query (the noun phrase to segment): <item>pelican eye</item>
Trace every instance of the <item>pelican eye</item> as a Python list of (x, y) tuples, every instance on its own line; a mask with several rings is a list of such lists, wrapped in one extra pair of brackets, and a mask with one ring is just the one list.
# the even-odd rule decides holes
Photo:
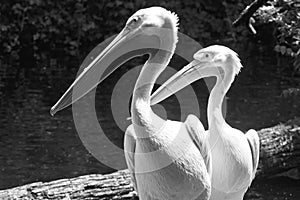
[(207, 53), (204, 53), (203, 56), (203, 58), (207, 59), (211, 59), (212, 58), (211, 54)]
[(211, 54), (207, 52), (202, 52), (204, 53), (201, 53), (197, 55), (194, 56), (194, 58), (200, 61), (205, 62), (212, 60), (212, 56), (213, 58), (212, 54)]
[(132, 19), (132, 23), (133, 22), (135, 23), (139, 21), (139, 18), (137, 17), (133, 17)]
[(140, 21), (140, 17), (136, 16), (132, 18), (128, 21), (127, 26), (132, 27), (138, 26)]

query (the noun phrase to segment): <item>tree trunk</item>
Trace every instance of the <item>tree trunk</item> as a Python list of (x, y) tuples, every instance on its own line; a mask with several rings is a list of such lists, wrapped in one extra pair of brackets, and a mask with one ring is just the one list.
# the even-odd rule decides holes
[[(84, 199), (98, 199), (102, 200), (115, 199), (138, 199), (130, 181), (130, 177), (127, 170), (122, 170), (114, 173), (105, 175), (95, 174), (82, 176), (70, 179), (63, 179), (45, 183), (39, 182), (0, 191), (0, 199), (62, 199), (66, 200), (75, 199), (83, 200)], [(297, 118), (270, 128), (263, 129), (259, 131), (261, 146), (259, 168), (257, 172), (257, 179), (263, 179), (275, 176), (285, 175), (299, 180), (300, 160), (300, 118)]]

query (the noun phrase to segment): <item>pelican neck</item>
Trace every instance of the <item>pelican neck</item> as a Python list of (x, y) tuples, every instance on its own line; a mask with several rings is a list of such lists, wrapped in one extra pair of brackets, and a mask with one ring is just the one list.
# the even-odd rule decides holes
[(217, 80), (215, 85), (211, 92), (209, 97), (207, 111), (208, 121), (208, 125), (210, 134), (211, 142), (215, 142), (218, 138), (217, 136), (222, 136), (221, 132), (220, 132), (218, 127), (225, 125), (228, 125), (225, 120), (222, 113), (222, 106), (224, 98), (229, 89), (234, 77), (233, 76), (231, 71), (226, 72), (228, 73), (223, 73), (225, 74), (223, 78), (222, 78), (220, 74), (216, 75)]
[[(165, 37), (160, 38), (161, 42), (161, 46), (168, 49), (159, 49), (156, 53), (152, 53), (142, 69), (135, 85), (133, 93), (132, 104), (131, 108), (132, 120), (136, 131), (140, 134), (145, 133), (147, 138), (151, 134), (155, 134), (161, 129), (165, 122), (165, 121), (155, 114), (152, 110), (150, 104), (151, 93), (155, 82), (158, 77), (162, 71), (166, 68), (175, 50), (177, 39), (177, 31), (172, 29), (169, 30), (173, 33)], [(138, 127), (143, 128), (140, 130), (136, 130)]]

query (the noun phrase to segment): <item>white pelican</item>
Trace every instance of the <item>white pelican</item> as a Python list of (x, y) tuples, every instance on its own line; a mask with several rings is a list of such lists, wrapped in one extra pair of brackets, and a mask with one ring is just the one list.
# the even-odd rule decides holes
[[(134, 15), (129, 18), (124, 29), (95, 59), (79, 76), (56, 104), (52, 107), (51, 112), (53, 114), (74, 102), (85, 94), (98, 83), (111, 73), (116, 67), (108, 68), (105, 75), (100, 76), (98, 82), (91, 81), (98, 72), (99, 66), (104, 67), (110, 64), (116, 56), (136, 49), (141, 48), (145, 45), (151, 46), (153, 44), (158, 43), (160, 48), (155, 52), (151, 51), (146, 52), (151, 55), (143, 67), (137, 81), (134, 89), (131, 109), (132, 119), (132, 124), (127, 128), (125, 138), (124, 145), (126, 161), (133, 180), (133, 184), (141, 200), (205, 200), (209, 199), (211, 191), (210, 185), (211, 175), (211, 162), (209, 148), (209, 144), (204, 134), (204, 129), (200, 121), (195, 116), (189, 115), (184, 123), (175, 121), (164, 120), (157, 116), (152, 110), (150, 106), (150, 95), (156, 79), (159, 75), (166, 67), (174, 53), (177, 41), (177, 24), (178, 20), (176, 15), (165, 9), (160, 7), (153, 7), (137, 11)], [(71, 95), (73, 89), (73, 96), (71, 101)]]
[(241, 200), (254, 178), (258, 164), (259, 158), (259, 138), (257, 132), (251, 129), (245, 134), (239, 130), (232, 127), (226, 123), (222, 115), (221, 107), (225, 94), (229, 89), (235, 77), (239, 72), (242, 66), (236, 53), (227, 47), (218, 45), (214, 45), (200, 50), (194, 54), (194, 60), (178, 72), (162, 85), (151, 97), (151, 105), (155, 104), (166, 98), (186, 86), (195, 81), (204, 77), (214, 76), (217, 77), (216, 83), (209, 96), (207, 112), (209, 127), (208, 133), (212, 159), (212, 190), (211, 199), (218, 200), (226, 199), (231, 200)]

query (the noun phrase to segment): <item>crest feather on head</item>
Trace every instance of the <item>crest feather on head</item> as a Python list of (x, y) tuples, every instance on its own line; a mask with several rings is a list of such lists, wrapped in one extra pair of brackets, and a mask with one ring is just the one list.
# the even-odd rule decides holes
[(152, 7), (148, 8), (142, 9), (136, 12), (136, 14), (140, 14), (155, 15), (155, 14), (159, 16), (160, 16), (168, 21), (168, 23), (170, 23), (172, 29), (175, 35), (174, 35), (176, 39), (176, 43), (178, 40), (178, 36), (177, 36), (179, 24), (179, 19), (176, 13), (170, 11), (164, 8), (160, 7)]

